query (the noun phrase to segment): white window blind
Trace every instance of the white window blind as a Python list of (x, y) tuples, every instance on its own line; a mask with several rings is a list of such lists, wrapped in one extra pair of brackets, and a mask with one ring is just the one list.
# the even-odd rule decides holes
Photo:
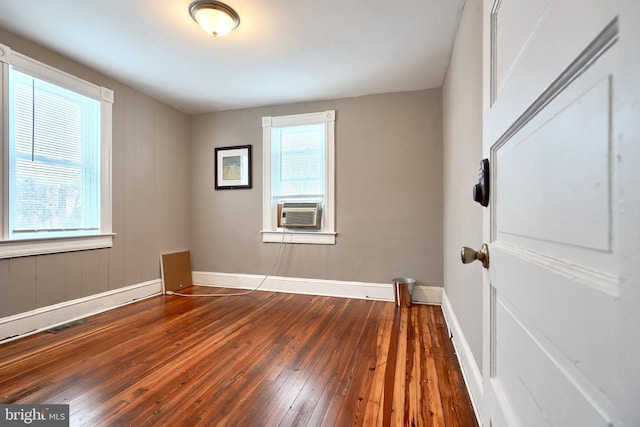
[(326, 163), (325, 134), (325, 124), (314, 124), (312, 125), (294, 126), (272, 129), (272, 196), (276, 199), (305, 197), (313, 199), (324, 198), (325, 186), (325, 167)]
[(10, 67), (9, 74), (9, 238), (49, 237), (99, 233), (101, 224), (100, 211), (100, 101), (88, 97), (39, 79)]

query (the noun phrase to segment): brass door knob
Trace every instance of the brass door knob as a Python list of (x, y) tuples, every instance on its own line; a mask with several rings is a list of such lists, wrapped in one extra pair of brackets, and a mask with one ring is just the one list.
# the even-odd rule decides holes
[(487, 244), (483, 244), (480, 251), (476, 251), (468, 247), (463, 247), (461, 250), (461, 257), (462, 263), (467, 264), (477, 260), (482, 262), (483, 268), (489, 268), (489, 252)]

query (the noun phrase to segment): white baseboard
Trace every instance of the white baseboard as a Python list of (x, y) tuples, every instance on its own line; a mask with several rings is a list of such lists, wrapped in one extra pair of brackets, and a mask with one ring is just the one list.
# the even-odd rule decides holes
[(79, 319), (102, 312), (146, 298), (161, 294), (162, 290), (161, 279), (154, 280), (117, 289), (41, 308), (0, 319), (0, 343), (4, 343), (36, 333)]
[[(254, 289), (264, 281), (259, 289), (265, 291), (327, 296), (388, 301), (394, 301), (393, 283), (372, 283), (348, 281), (341, 281), (270, 276), (266, 278), (260, 275), (236, 274), (194, 271), (192, 275), (193, 283), (201, 285), (243, 289)], [(413, 302), (423, 304), (440, 304), (442, 300), (442, 288), (416, 285), (413, 292)]]
[(452, 338), (456, 353), (474, 409), (479, 425), (482, 425), (481, 421), (485, 418), (482, 417), (483, 387), (483, 380), (482, 373), (475, 361), (473, 355), (456, 316), (444, 290), (442, 291), (442, 310)]

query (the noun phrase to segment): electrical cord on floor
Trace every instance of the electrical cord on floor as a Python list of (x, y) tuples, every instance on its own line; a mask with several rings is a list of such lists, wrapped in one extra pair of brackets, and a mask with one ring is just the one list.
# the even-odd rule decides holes
[(165, 294), (167, 295), (171, 295), (187, 297), (215, 297), (234, 296), (238, 296), (247, 295), (252, 293), (259, 289), (272, 274), (276, 265), (281, 263), (281, 253), (285, 243), (286, 227), (283, 232), (282, 239), (279, 246), (278, 251), (275, 258), (273, 263), (268, 273), (263, 278), (259, 284), (254, 288), (246, 292), (231, 293), (221, 294), (187, 294), (171, 291), (166, 291)]

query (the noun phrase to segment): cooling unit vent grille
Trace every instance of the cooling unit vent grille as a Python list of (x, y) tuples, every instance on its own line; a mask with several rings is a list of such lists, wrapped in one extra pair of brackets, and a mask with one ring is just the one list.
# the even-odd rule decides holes
[(321, 203), (302, 202), (300, 203), (284, 203), (281, 212), (281, 226), (289, 228), (320, 228), (321, 218)]

